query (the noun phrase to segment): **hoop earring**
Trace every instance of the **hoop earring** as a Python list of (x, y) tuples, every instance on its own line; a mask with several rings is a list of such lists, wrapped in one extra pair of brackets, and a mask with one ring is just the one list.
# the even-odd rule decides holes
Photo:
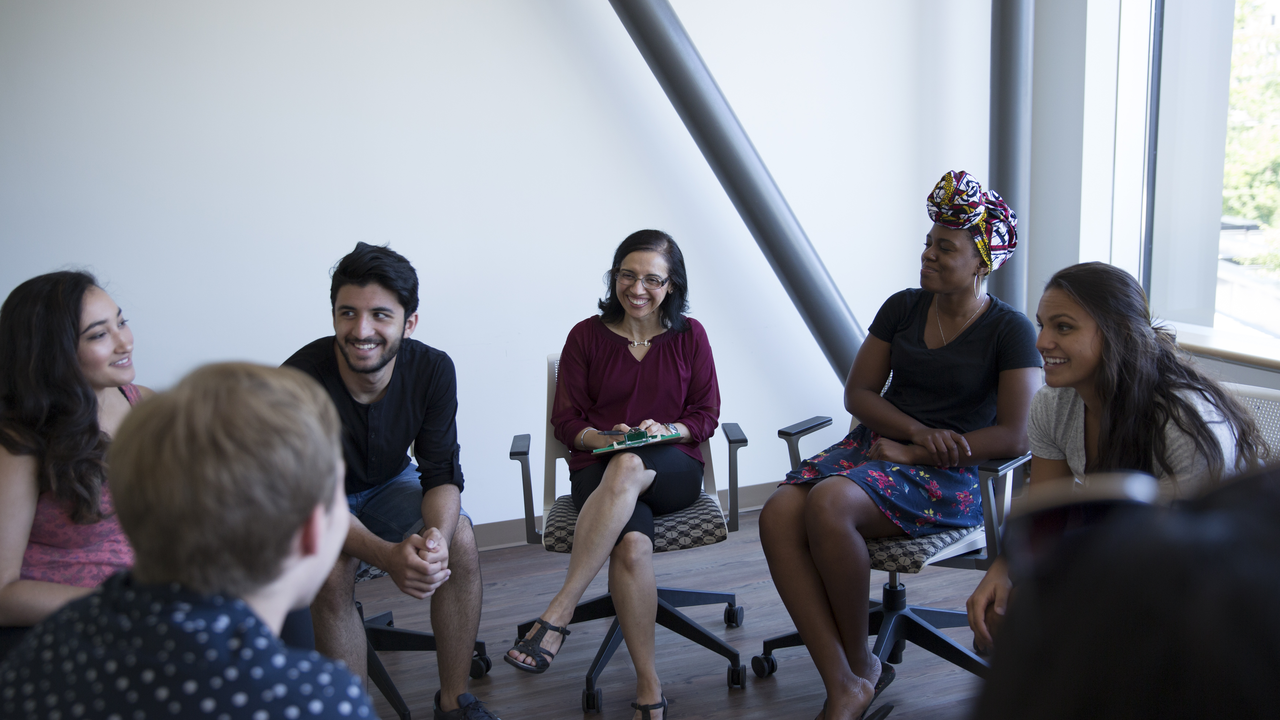
[(979, 299), (978, 282), (979, 274), (975, 272), (974, 291), (975, 300)]

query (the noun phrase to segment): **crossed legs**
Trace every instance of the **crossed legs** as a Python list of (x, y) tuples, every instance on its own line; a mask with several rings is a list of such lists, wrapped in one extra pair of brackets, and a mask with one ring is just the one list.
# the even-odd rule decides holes
[[(632, 453), (618, 453), (609, 463), (600, 484), (583, 504), (578, 517), (569, 567), (564, 584), (541, 617), (550, 624), (563, 627), (569, 622), (579, 601), (606, 561), (610, 558), (609, 584), (619, 622), (637, 673), (637, 697), (640, 704), (658, 703), (662, 697), (654, 659), (654, 628), (657, 610), (656, 580), (653, 572), (651, 540), (641, 532), (628, 532), (619, 543), (618, 536), (634, 512), (637, 499), (652, 485), (656, 472), (646, 469), (641, 458)], [(546, 633), (541, 646), (554, 654), (564, 640), (559, 633)], [(518, 661), (533, 667), (533, 659), (513, 649), (508, 654)]]
[(775, 585), (818, 669), (828, 695), (825, 719), (858, 718), (871, 702), (881, 671), (880, 663), (868, 650), (869, 580), (870, 562), (864, 538), (902, 535), (902, 531), (885, 516), (861, 487), (843, 476), (832, 476), (814, 485), (783, 485), (771, 496), (760, 514), (761, 541)]

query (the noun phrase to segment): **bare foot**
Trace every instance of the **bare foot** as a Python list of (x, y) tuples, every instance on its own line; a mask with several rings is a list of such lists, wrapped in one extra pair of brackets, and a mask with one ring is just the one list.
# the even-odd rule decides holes
[[(543, 636), (539, 647), (546, 649), (553, 655), (557, 654), (564, 638), (561, 633), (549, 630)], [(513, 648), (506, 654), (518, 662), (532, 668), (537, 667), (536, 659)], [(527, 639), (532, 638), (545, 623), (540, 617), (525, 637)], [(552, 625), (563, 627), (564, 624), (547, 621)]]
[(872, 657), (873, 663), (870, 679), (854, 676), (853, 682), (834, 693), (830, 693), (822, 715), (823, 720), (858, 720), (863, 716), (875, 697), (875, 686), (882, 673), (881, 663), (878, 658)]

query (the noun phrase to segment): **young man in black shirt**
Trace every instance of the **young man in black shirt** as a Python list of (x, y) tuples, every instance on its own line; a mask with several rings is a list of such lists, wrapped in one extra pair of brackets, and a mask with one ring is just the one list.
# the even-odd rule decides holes
[[(477, 549), (471, 524), (459, 501), (463, 486), (456, 426), (456, 376), (448, 355), (410, 338), (417, 324), (418, 280), (413, 266), (397, 252), (361, 242), (334, 268), (331, 287), (334, 334), (306, 345), (284, 363), (315, 377), (328, 392), (342, 420), (348, 506), (353, 517), (344, 550), (311, 606), (318, 651), (346, 662), (359, 675), (366, 676), (366, 639), (352, 596), (357, 572), (368, 565), (387, 571), (402, 592), (418, 599), (432, 596), (431, 617), (436, 640), (441, 690), (436, 697), (435, 720), (495, 718), (467, 689), (470, 661), (479, 623), (482, 591)], [(412, 445), (415, 464), (407, 454)]]

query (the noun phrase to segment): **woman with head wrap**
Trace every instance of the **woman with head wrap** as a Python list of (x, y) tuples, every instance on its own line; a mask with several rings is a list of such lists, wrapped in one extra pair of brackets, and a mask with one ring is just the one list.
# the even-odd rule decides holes
[(968, 172), (947, 172), (926, 199), (932, 225), (925, 237), (918, 288), (893, 294), (880, 308), (845, 383), (845, 407), (860, 423), (842, 441), (807, 460), (786, 478), (761, 511), (761, 540), (775, 584), (822, 677), (829, 698), (821, 716), (829, 720), (860, 717), (894, 674), (868, 651), (869, 558), (865, 538), (922, 535), (981, 524), (983, 516), (975, 466), (988, 459), (1021, 455), (1027, 451), (1026, 423), (1030, 401), (1040, 381), (1034, 330), (1024, 314), (984, 292), (986, 277), (1008, 259), (1016, 244), (1016, 216), (998, 194), (984, 191)]

